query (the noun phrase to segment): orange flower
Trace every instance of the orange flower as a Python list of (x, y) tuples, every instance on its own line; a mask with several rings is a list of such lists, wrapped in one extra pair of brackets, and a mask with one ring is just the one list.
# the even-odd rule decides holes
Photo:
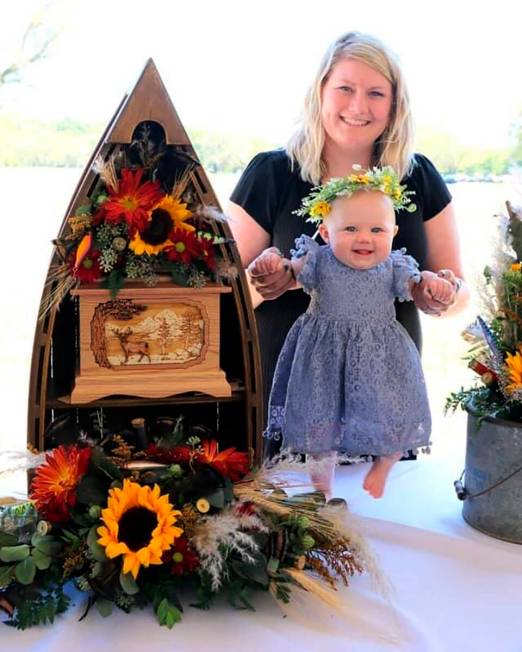
[(507, 353), (505, 360), (506, 369), (508, 377), (511, 382), (505, 388), (507, 393), (510, 394), (518, 390), (522, 389), (522, 348), (519, 347), (519, 350), (513, 354)]
[(227, 477), (234, 482), (239, 480), (248, 473), (249, 469), (248, 453), (237, 451), (235, 447), (231, 447), (226, 449), (220, 453), (218, 452), (219, 446), (217, 440), (207, 440), (202, 443), (201, 448), (197, 458), (200, 463), (209, 465), (219, 472), (222, 476)]
[(102, 205), (101, 210), (107, 222), (117, 223), (123, 220), (127, 222), (131, 234), (135, 233), (136, 229), (141, 230), (145, 228), (149, 220), (149, 210), (159, 202), (163, 195), (159, 183), (148, 181), (140, 185), (143, 172), (142, 168), (135, 171), (126, 168), (122, 170), (118, 189), (114, 190), (109, 187), (109, 198)]
[(46, 454), (46, 461), (37, 468), (32, 484), (30, 498), (35, 501), (38, 511), (51, 522), (60, 522), (69, 519), (69, 508), (76, 504), (76, 489), (88, 466), (92, 450), (85, 448), (81, 449), (76, 446), (66, 447), (60, 446)]

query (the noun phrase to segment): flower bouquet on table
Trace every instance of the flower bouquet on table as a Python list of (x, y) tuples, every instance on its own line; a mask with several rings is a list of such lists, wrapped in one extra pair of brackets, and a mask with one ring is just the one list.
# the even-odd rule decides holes
[(484, 268), (482, 285), (478, 289), (484, 313), (464, 331), (463, 336), (471, 345), (467, 356), (469, 367), (480, 376), (480, 382), (471, 387), (450, 394), (446, 403), (446, 409), (454, 410), (459, 406), (465, 409), (471, 409), (478, 418), (494, 417), (522, 423), (522, 208), (516, 208), (507, 202), (508, 216), (499, 215), (498, 233), (492, 264)]
[(143, 282), (153, 287), (161, 276), (168, 275), (174, 283), (182, 286), (202, 287), (209, 281), (216, 281), (235, 275), (236, 271), (227, 267), (220, 255), (219, 245), (225, 241), (212, 229), (212, 222), (225, 220), (224, 216), (216, 209), (201, 205), (197, 199), (191, 175), (192, 161), (177, 162), (169, 160), (165, 146), (154, 141), (147, 125), (143, 125), (130, 145), (105, 160), (99, 158), (94, 162), (95, 183), (88, 199), (69, 216), (64, 233), (54, 241), (60, 261), (53, 267), (49, 282), (54, 286), (44, 311), (58, 304), (70, 290), (82, 283), (100, 282), (115, 296), (126, 279)]
[(109, 615), (115, 606), (126, 612), (151, 604), (159, 624), (171, 627), (182, 618), (182, 600), (189, 593), (192, 607), (208, 608), (217, 595), (226, 594), (234, 607), (252, 608), (250, 593), (256, 589), (266, 591), (285, 604), (301, 588), (333, 605), (340, 602), (334, 591), (339, 582), (347, 584), (351, 575), (376, 568), (361, 536), (357, 534), (344, 499), (326, 500), (320, 492), (289, 494), (287, 481), (279, 480), (278, 472), (303, 471), (303, 465), (288, 458), (272, 467), (250, 471), (247, 454), (230, 448), (220, 451), (216, 440), (184, 435), (179, 420), (173, 429), (138, 452), (120, 434), (106, 436), (99, 445), (61, 445), (50, 451), (34, 470), (29, 497), (37, 513), (31, 532), (26, 528), (0, 529), (0, 606), (7, 614), (7, 623), (21, 629), (51, 622), (71, 604), (66, 589), (69, 582), (86, 595), (86, 612), (94, 605), (102, 615)]

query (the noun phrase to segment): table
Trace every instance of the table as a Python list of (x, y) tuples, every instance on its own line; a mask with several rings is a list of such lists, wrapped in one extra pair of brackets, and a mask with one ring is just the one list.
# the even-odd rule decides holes
[(300, 605), (295, 604), (286, 615), (268, 595), (255, 595), (256, 613), (234, 610), (224, 601), (207, 612), (186, 607), (183, 621), (171, 630), (159, 627), (148, 610), (127, 615), (116, 610), (106, 621), (93, 609), (85, 620), (77, 622), (84, 609), (81, 600), (52, 626), (20, 632), (4, 627), (0, 629), (1, 649), (22, 652), (61, 652), (65, 650), (111, 652), (119, 648), (128, 652), (162, 652), (224, 650), (231, 652), (296, 652), (311, 651), (376, 652), (387, 650), (406, 652), (444, 652), (461, 649), (476, 652), (522, 652), (520, 609), (522, 605), (522, 546), (493, 539), (469, 527), (460, 516), (461, 503), (456, 499), (452, 483), (462, 470), (462, 461), (424, 458), (414, 462), (401, 462), (392, 469), (385, 497), (375, 501), (364, 492), (361, 485), (368, 465), (341, 466), (337, 472), (335, 494), (346, 497), (379, 560), (380, 568), (394, 586), (392, 598), (388, 600), (374, 591), (368, 575), (353, 578), (351, 587), (342, 593), (347, 609), (345, 614), (335, 614), (307, 599)]

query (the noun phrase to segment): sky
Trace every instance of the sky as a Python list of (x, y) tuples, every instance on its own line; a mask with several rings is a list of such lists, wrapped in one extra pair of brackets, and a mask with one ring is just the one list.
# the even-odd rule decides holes
[[(511, 127), (522, 109), (522, 86), (519, 21), (510, 2), (501, 0), (491, 3), (463, 0), (411, 1), (267, 0), (139, 0), (53, 0), (45, 19), (59, 34), (47, 59), (32, 68), (22, 84), (14, 85), (0, 96), (2, 108), (46, 120), (66, 118), (105, 124), (150, 57), (154, 59), (183, 123), (188, 127), (235, 133), (284, 144), (299, 114), (304, 93), (328, 44), (337, 36), (352, 29), (368, 32), (382, 39), (399, 55), (408, 81), (416, 122), (451, 134), (461, 142), (480, 147), (507, 146)], [(8, 63), (20, 41), (30, 14), (45, 3), (41, 0), (3, 0), (4, 17), (0, 24), (0, 70)]]

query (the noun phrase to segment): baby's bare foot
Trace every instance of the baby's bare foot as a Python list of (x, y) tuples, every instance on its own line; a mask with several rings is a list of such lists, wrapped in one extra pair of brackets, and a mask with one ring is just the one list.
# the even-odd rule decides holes
[(400, 456), (394, 456), (392, 457), (382, 457), (373, 462), (372, 466), (365, 478), (363, 483), (363, 487), (373, 498), (379, 498), (383, 495), (388, 475), (391, 469)]

